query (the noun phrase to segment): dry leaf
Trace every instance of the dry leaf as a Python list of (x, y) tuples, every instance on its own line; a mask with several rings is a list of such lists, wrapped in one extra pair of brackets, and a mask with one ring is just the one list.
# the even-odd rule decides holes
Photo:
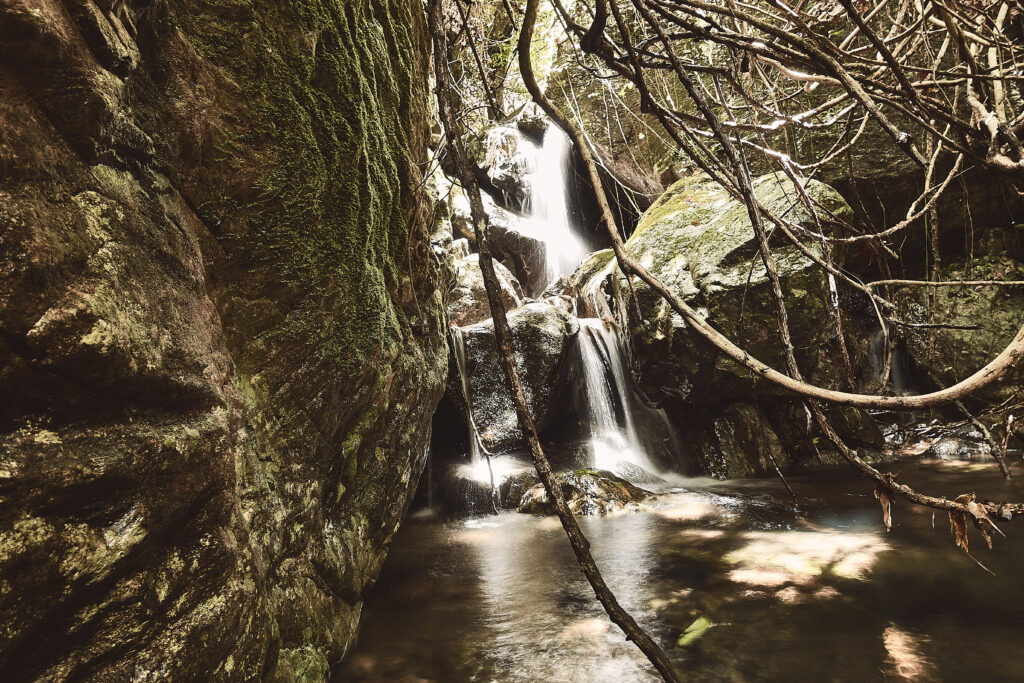
[(966, 552), (968, 552), (968, 543), (965, 513), (951, 510), (948, 513), (950, 521), (950, 529), (955, 541), (955, 544)]
[(1005, 536), (992, 520), (989, 516), (983, 505), (977, 502), (975, 493), (959, 495), (954, 501), (965, 505), (970, 515), (975, 526), (980, 532), (985, 540), (989, 549), (992, 549), (992, 542), (991, 533), (993, 530), (1000, 534)]
[(887, 532), (891, 531), (892, 525), (892, 518), (891, 514), (892, 506), (892, 498), (888, 492), (878, 483), (876, 483), (874, 494), (879, 501), (882, 508), (883, 522), (886, 528)]

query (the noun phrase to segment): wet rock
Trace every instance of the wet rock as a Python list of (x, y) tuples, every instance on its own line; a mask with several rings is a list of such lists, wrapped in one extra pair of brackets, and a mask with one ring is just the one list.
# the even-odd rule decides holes
[(721, 414), (714, 418), (710, 429), (702, 434), (697, 449), (707, 474), (720, 479), (739, 478), (774, 473), (771, 458), (784, 470), (791, 464), (791, 458), (768, 421), (755, 405), (737, 402), (727, 406)]
[(517, 212), (524, 212), (529, 193), (525, 178), (529, 170), (527, 157), (522, 153), (521, 145), (526, 144), (518, 130), (509, 126), (496, 126), (488, 131), (482, 142), (471, 145), (469, 151), (475, 163), (475, 175), (482, 188), (489, 192), (502, 208)]
[(534, 470), (530, 469), (507, 477), (503, 480), (499, 488), (500, 492), (500, 497), (503, 509), (516, 509), (526, 491), (530, 489), (540, 482), (538, 476)]
[[(555, 399), (565, 388), (564, 363), (575, 335), (579, 333), (579, 322), (562, 307), (546, 302), (531, 302), (510, 313), (508, 319), (511, 329), (517, 367), (531, 412), (539, 428), (556, 417), (563, 408)], [(469, 378), (469, 393), (473, 414), (481, 430), (480, 437), (486, 449), (493, 452), (524, 445), (511, 397), (501, 365), (494, 338), (493, 321), (488, 320), (462, 329), (465, 346), (466, 368)], [(456, 406), (464, 406), (461, 384), (456, 372), (449, 379), (448, 396)]]
[[(488, 232), (492, 256), (510, 270), (528, 295), (535, 296), (542, 290), (546, 272), (546, 247), (542, 241), (529, 235), (522, 225), (526, 218), (501, 206), (487, 193), (482, 193), (482, 203), (488, 219)], [(451, 212), (447, 219), (449, 228), (455, 238), (465, 238), (471, 247), (475, 244), (475, 236), (469, 203), (461, 189), (456, 185), (450, 187), (447, 203)]]
[[(445, 507), (448, 512), (461, 516), (471, 516), (493, 513), (501, 500), (492, 488), (485, 465), (475, 468), (467, 464), (450, 466), (445, 474), (441, 493), (445, 502)], [(496, 489), (499, 482), (495, 482)]]
[[(608, 471), (583, 469), (577, 471), (556, 475), (566, 497), (570, 510), (576, 515), (602, 515), (638, 509), (638, 504), (652, 497), (652, 493), (636, 486)], [(553, 502), (549, 501), (547, 493), (542, 484), (537, 484), (525, 492), (518, 507), (519, 512), (533, 514), (554, 514)]]
[(445, 469), (439, 492), (446, 513), (457, 516), (470, 516), (491, 514), (496, 510), (515, 510), (525, 492), (539, 481), (531, 462), (515, 457), (497, 456), (492, 458), (489, 465), (485, 457), (474, 465), (466, 462), (449, 465)]
[(489, 236), (493, 256), (505, 264), (522, 284), (526, 295), (536, 297), (542, 292), (547, 275), (546, 270), (546, 246), (544, 242), (523, 232), (522, 224), (523, 218), (504, 210), (497, 206), (492, 206), (489, 215)]
[(542, 144), (544, 135), (549, 125), (547, 118), (537, 116), (521, 116), (517, 122), (517, 127), (522, 134), (533, 142), (538, 145)]
[(611, 468), (612, 473), (636, 485), (654, 485), (664, 483), (664, 479), (653, 473), (633, 463), (624, 461), (620, 461)]
[(931, 437), (931, 443), (921, 457), (943, 460), (974, 461), (992, 461), (992, 450), (981, 431), (972, 425), (966, 424), (953, 429), (942, 428), (936, 436)]
[(958, 435), (944, 435), (931, 444), (928, 450), (924, 453), (924, 457), (932, 457), (941, 460), (963, 460), (968, 461), (991, 460), (991, 448), (982, 438), (974, 439)]
[[(478, 254), (473, 253), (456, 260), (455, 265), (457, 276), (457, 283), (450, 294), (447, 308), (450, 324), (458, 326), (470, 325), (489, 319), (491, 315)], [(502, 299), (507, 311), (512, 311), (522, 305), (522, 292), (516, 279), (500, 262), (494, 262), (495, 272), (500, 286)]]

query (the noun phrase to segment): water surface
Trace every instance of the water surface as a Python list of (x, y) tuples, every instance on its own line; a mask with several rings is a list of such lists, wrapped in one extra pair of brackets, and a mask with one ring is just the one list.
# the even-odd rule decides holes
[[(1021, 680), (1024, 626), (1024, 521), (1003, 523), (1007, 536), (990, 552), (974, 529), (969, 530), (972, 554), (996, 574), (992, 577), (952, 544), (946, 515), (896, 502), (892, 533), (885, 533), (871, 483), (843, 470), (790, 479), (806, 510), (795, 513), (781, 484), (768, 480), (729, 482), (695, 479), (665, 495), (650, 511), (580, 521), (606, 579), (624, 606), (664, 645), (687, 681)], [(459, 521), (409, 518), (398, 535), (379, 581), (365, 603), (360, 641), (335, 678), (354, 681), (658, 681), (644, 659), (605, 616), (579, 570), (557, 519), (508, 513)], [(1018, 479), (1006, 483), (993, 465), (974, 463), (904, 463), (896, 467), (905, 482), (928, 494), (952, 496), (972, 491), (992, 500), (1024, 500), (1024, 468), (1014, 468)], [(681, 633), (700, 617), (714, 625), (687, 647), (676, 646)]]

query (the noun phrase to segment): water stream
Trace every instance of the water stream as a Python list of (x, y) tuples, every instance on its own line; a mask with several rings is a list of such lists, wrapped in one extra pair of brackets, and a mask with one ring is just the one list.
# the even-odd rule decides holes
[(622, 462), (648, 469), (650, 465), (644, 454), (633, 416), (631, 395), (632, 381), (627, 369), (624, 351), (616, 333), (603, 320), (596, 318), (581, 318), (579, 342), (591, 432), (590, 444), (594, 467), (615, 471)]
[(567, 187), (567, 173), (570, 167), (569, 154), (571, 150), (568, 139), (557, 127), (550, 125), (545, 132), (542, 144), (538, 146), (522, 137), (522, 151), (528, 157), (526, 181), (528, 185), (527, 206), (529, 216), (523, 225), (523, 233), (542, 241), (546, 246), (546, 284), (554, 281), (561, 275), (571, 273), (580, 263), (586, 255), (586, 250), (573, 223), (568, 204)]
[[(587, 293), (588, 307), (607, 315), (602, 318), (581, 318), (578, 348), (581, 356), (583, 391), (587, 401), (592, 465), (601, 469), (618, 470), (623, 463), (650, 469), (632, 412), (634, 404), (634, 386), (625, 349), (615, 330), (607, 304), (601, 305), (599, 293)], [(538, 145), (516, 133), (520, 152), (525, 158), (528, 216), (520, 226), (521, 231), (545, 243), (545, 285), (574, 270), (587, 254), (572, 220), (568, 202), (570, 147), (566, 137), (556, 126), (548, 126), (542, 144)], [(470, 382), (466, 373), (465, 344), (460, 329), (452, 328), (451, 343), (461, 381), (469, 434), (471, 476), (478, 480), (494, 479), (493, 458), (481, 456), (482, 448), (477, 424), (487, 416), (474, 416), (471, 406)], [(511, 134), (502, 128), (501, 135)]]
[[(773, 480), (729, 482), (695, 479), (668, 493), (648, 511), (611, 517), (580, 519), (603, 573), (620, 600), (667, 649), (686, 681), (1020, 681), (1020, 636), (1024, 621), (1024, 583), (1019, 577), (1024, 555), (1024, 533), (1009, 522), (992, 552), (971, 529), (971, 549), (996, 575), (986, 573), (951, 543), (948, 520), (927, 510), (896, 504), (893, 532), (885, 533), (871, 485), (849, 470), (793, 478), (792, 482), (807, 511), (794, 513), (780, 484)], [(348, 681), (399, 681), (620, 682), (657, 680), (642, 657), (603, 613), (579, 570), (556, 519), (505, 512), (499, 515), (451, 522), (413, 517), (400, 530), (381, 577), (365, 606), (360, 640), (336, 679)], [(981, 497), (1020, 500), (1024, 467), (1016, 466), (1016, 479), (1005, 483), (992, 463), (900, 463), (901, 478), (921, 490), (949, 495), (976, 490)], [(675, 645), (685, 629), (701, 616), (713, 625), (685, 648)]]

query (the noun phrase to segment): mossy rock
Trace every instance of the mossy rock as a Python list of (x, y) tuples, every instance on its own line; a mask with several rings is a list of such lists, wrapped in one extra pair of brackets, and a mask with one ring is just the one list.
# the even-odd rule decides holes
[[(769, 365), (784, 367), (783, 351), (778, 336), (774, 300), (745, 205), (733, 199), (705, 174), (699, 174), (678, 181), (647, 211), (626, 246), (631, 256), (733, 341)], [(611, 282), (620, 317), (627, 322), (643, 389), (654, 400), (666, 398), (703, 400), (711, 396), (718, 400), (747, 395), (751, 384), (748, 372), (733, 362), (720, 357), (716, 350), (692, 331), (658, 294), (637, 279), (635, 285), (639, 305), (625, 305), (632, 295), (617, 268)], [(829, 306), (828, 284), (823, 270), (777, 233), (770, 242), (783, 288), (794, 346), (809, 376), (814, 374), (837, 350)], [(756, 178), (753, 184), (759, 200), (768, 210), (806, 228), (815, 229), (813, 218), (801, 203), (791, 181), (780, 173)], [(811, 180), (803, 189), (817, 205), (819, 214), (848, 219), (851, 210), (833, 189)], [(816, 244), (807, 248), (820, 255)]]
[[(900, 300), (901, 314), (908, 322), (974, 327), (978, 329), (924, 328), (907, 327), (904, 331), (906, 347), (916, 365), (923, 369), (944, 386), (950, 386), (967, 378), (995, 358), (1013, 339), (1024, 323), (1024, 288), (988, 287), (952, 287), (934, 289), (934, 295), (925, 287), (909, 293)], [(1024, 280), (1024, 264), (1002, 252), (948, 265), (941, 269), (940, 280)], [(1024, 366), (1018, 364), (992, 386), (972, 397), (986, 402), (997, 403), (1019, 395), (1024, 384)]]

